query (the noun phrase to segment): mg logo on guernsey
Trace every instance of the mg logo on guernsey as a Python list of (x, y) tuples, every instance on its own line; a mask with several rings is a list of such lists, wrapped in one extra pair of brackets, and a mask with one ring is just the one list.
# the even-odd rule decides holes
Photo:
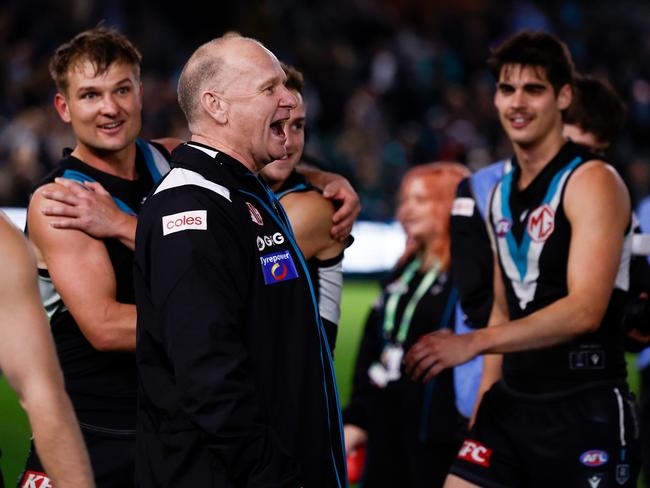
[(193, 211), (188, 211), (165, 216), (162, 217), (163, 236), (185, 230), (207, 230), (207, 210), (195, 210)]
[(257, 246), (259, 251), (265, 250), (265, 247), (269, 247), (281, 244), (285, 242), (285, 238), (280, 232), (276, 232), (271, 236), (266, 235), (262, 236), (257, 236)]
[(547, 204), (545, 204), (532, 211), (529, 217), (527, 229), (529, 235), (534, 242), (545, 242), (554, 230), (554, 220), (555, 214), (552, 208)]
[(471, 463), (486, 467), (490, 467), (489, 461), (492, 454), (492, 450), (484, 446), (478, 442), (470, 439), (466, 439), (457, 456), (459, 458)]
[(274, 284), (279, 282), (297, 278), (298, 274), (290, 252), (287, 250), (265, 255), (260, 257), (265, 284), (268, 285)]
[(20, 488), (53, 488), (51, 481), (48, 476), (44, 473), (37, 472), (33, 471), (26, 471), (23, 478)]

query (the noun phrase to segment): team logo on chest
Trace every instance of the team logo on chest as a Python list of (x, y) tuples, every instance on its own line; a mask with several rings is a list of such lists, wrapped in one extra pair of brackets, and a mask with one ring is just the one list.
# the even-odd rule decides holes
[(553, 233), (555, 213), (549, 204), (545, 204), (538, 207), (531, 212), (528, 220), (527, 231), (533, 242), (543, 242), (547, 240), (549, 236)]
[(245, 202), (248, 208), (251, 218), (251, 220), (255, 223), (260, 226), (264, 225), (262, 217), (260, 213), (255, 206), (248, 202)]

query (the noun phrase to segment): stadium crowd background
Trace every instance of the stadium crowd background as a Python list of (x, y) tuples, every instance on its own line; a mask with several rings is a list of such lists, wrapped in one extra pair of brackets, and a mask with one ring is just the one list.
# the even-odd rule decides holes
[(307, 154), (326, 167), (347, 176), (359, 191), (364, 207), (362, 219), (387, 220), (393, 217), (395, 192), (403, 172), (411, 165), (434, 160), (457, 160), (475, 169), (509, 154), (511, 149), (499, 125), (492, 103), (494, 81), (484, 65), (490, 46), (522, 28), (541, 29), (557, 33), (569, 46), (579, 71), (607, 78), (626, 101), (629, 113), (626, 128), (613, 149), (614, 160), (620, 164), (636, 202), (650, 190), (650, 4), (646, 1), (530, 1), (437, 0), (273, 0), (220, 2), (131, 0), (3, 0), (0, 4), (0, 206), (26, 206), (30, 188), (60, 156), (62, 148), (74, 144), (69, 129), (59, 120), (52, 106), (54, 88), (47, 70), (48, 59), (57, 45), (100, 21), (127, 34), (143, 53), (144, 136), (186, 136), (184, 118), (177, 107), (175, 90), (178, 73), (190, 53), (201, 43), (232, 29), (264, 41), (281, 59), (304, 70), (308, 83), (306, 97), (309, 108)]

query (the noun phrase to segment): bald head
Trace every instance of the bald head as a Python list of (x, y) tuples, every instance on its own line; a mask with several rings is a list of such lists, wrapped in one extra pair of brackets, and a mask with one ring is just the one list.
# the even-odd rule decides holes
[(237, 79), (246, 73), (249, 56), (262, 50), (274, 57), (260, 42), (253, 39), (231, 34), (227, 34), (222, 37), (209, 41), (198, 48), (184, 66), (179, 79), (177, 91), (179, 104), (185, 115), (191, 132), (194, 132), (193, 125), (197, 123), (202, 114), (200, 98), (202, 93), (206, 90), (213, 90), (223, 94), (230, 88)]

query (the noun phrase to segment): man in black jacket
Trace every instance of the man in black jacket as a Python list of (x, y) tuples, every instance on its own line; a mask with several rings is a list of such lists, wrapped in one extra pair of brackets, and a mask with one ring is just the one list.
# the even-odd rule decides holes
[[(284, 85), (286, 77), (275, 56), (254, 39), (225, 36), (201, 46), (188, 61), (179, 79), (179, 103), (187, 117), (192, 139), (172, 153), (173, 168), (149, 197), (139, 218), (136, 242), (137, 357), (139, 384), (139, 403), (136, 478), (138, 486), (282, 486), (333, 487), (345, 485), (345, 466), (334, 373), (307, 268), (282, 207), (257, 174), (267, 163), (285, 156), (285, 124), (297, 99)], [(273, 243), (259, 251), (258, 238)]]

